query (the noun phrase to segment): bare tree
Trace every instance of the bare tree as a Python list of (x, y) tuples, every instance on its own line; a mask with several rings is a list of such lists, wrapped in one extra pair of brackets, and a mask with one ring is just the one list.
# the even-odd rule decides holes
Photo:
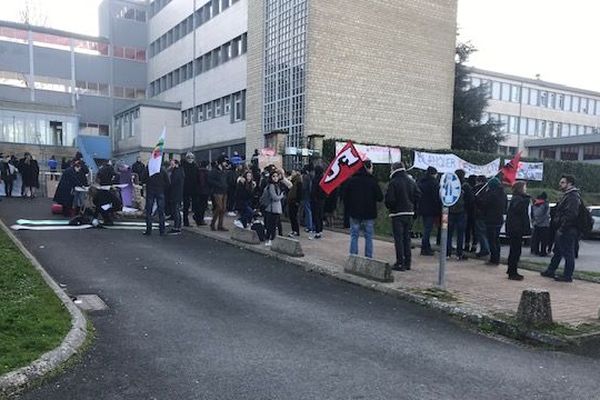
[(41, 6), (39, 0), (24, 0), (22, 7), (19, 11), (19, 16), (20, 22), (38, 26), (47, 26), (48, 17), (45, 11)]

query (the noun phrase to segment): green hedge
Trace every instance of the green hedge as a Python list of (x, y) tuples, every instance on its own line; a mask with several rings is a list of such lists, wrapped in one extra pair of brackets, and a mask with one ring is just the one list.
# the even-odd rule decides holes
[[(562, 174), (571, 174), (575, 176), (576, 180), (576, 186), (584, 191), (591, 192), (600, 192), (600, 165), (586, 163), (573, 161), (560, 161), (545, 159), (544, 161), (544, 178), (542, 182), (529, 181), (528, 186), (535, 188), (557, 188), (560, 178)], [(504, 155), (463, 150), (451, 150), (447, 149), (441, 150), (419, 149), (404, 147), (400, 147), (402, 154), (402, 159), (408, 167), (413, 164), (413, 151), (423, 151), (435, 153), (453, 153), (465, 160), (474, 164), (487, 164), (500, 156), (502, 163), (512, 158)], [(335, 155), (335, 141), (347, 141), (344, 139), (325, 139), (323, 145), (323, 156), (324, 160), (331, 160)], [(389, 165), (375, 165), (375, 175), (381, 181), (387, 181), (389, 178)], [(415, 178), (419, 178), (424, 172), (415, 169), (410, 171)], [(522, 161), (538, 162), (543, 160), (532, 158), (527, 158), (523, 157)], [(378, 145), (374, 143), (365, 143), (357, 142), (358, 144), (371, 145)]]

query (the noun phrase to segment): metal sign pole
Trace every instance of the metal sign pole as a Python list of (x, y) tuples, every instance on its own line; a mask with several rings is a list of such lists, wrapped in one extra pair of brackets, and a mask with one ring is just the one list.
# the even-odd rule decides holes
[(439, 263), (438, 278), (438, 286), (442, 289), (446, 289), (445, 273), (446, 265), (447, 248), (448, 230), (448, 220), (449, 208), (444, 206), (442, 210), (441, 225), (440, 255)]

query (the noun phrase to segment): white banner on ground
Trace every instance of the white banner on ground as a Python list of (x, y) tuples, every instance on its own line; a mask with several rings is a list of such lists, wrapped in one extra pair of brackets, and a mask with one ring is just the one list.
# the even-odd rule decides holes
[(460, 169), (464, 170), (467, 177), (471, 175), (483, 175), (487, 177), (495, 176), (499, 170), (500, 162), (499, 158), (485, 165), (478, 165), (470, 163), (453, 154), (440, 154), (415, 151), (414, 154), (414, 163), (412, 167), (425, 170), (430, 166), (436, 168), (439, 173), (455, 172), (456, 170)]
[[(517, 179), (521, 180), (536, 181), (543, 181), (543, 162), (519, 162), (519, 166), (517, 172)], [(505, 164), (506, 164), (511, 160), (506, 160)]]
[[(352, 143), (362, 158), (371, 160), (375, 164), (389, 164), (401, 161), (401, 150), (397, 148), (381, 146), (367, 145), (363, 145)], [(336, 142), (336, 153), (337, 155), (348, 142)]]

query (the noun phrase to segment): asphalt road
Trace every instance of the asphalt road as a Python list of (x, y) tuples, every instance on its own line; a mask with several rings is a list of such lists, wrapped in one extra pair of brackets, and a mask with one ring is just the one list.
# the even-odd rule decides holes
[[(575, 262), (575, 269), (581, 271), (600, 272), (600, 263), (597, 262), (600, 258), (600, 241), (597, 237), (593, 239), (580, 240), (580, 246), (579, 255)], [(521, 259), (528, 260), (538, 263), (542, 263), (549, 264), (551, 259), (551, 255), (546, 257), (541, 257), (531, 254), (529, 246), (524, 246), (523, 249)], [(508, 257), (509, 251), (509, 246), (503, 244), (502, 249), (502, 256)], [(562, 260), (560, 268), (564, 268), (564, 260)]]
[[(98, 294), (111, 309), (90, 314), (97, 336), (90, 350), (77, 365), (21, 398), (25, 399), (63, 400), (74, 399), (492, 399), (598, 399), (600, 362), (590, 358), (518, 347), (471, 332), (435, 312), (326, 277), (308, 273), (289, 265), (188, 233), (178, 237), (143, 237), (136, 231), (87, 230), (54, 232), (20, 232), (16, 233), (57, 281), (66, 285), (70, 294)], [(47, 218), (47, 202), (16, 199), (0, 203), (0, 217), (9, 224), (18, 218)]]

